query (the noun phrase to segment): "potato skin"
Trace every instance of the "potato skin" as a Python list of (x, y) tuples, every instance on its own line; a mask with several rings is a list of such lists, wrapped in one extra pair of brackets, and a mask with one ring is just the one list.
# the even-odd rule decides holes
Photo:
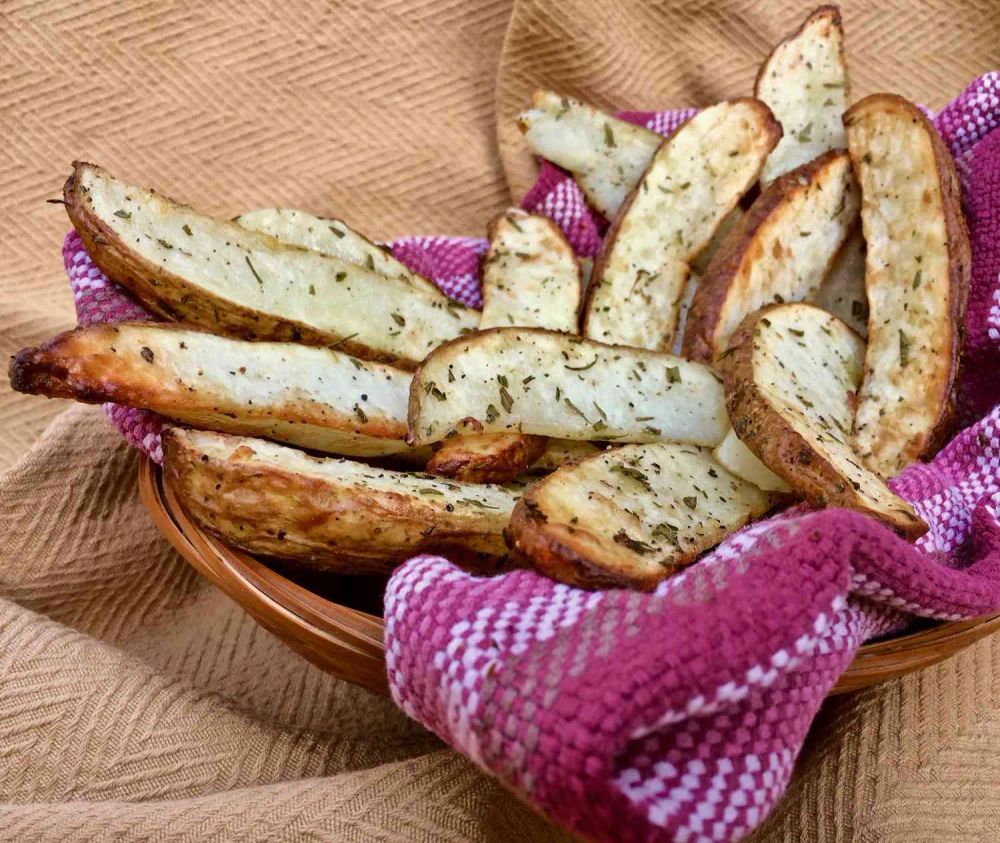
[(657, 576), (646, 576), (628, 573), (624, 570), (593, 562), (582, 547), (587, 533), (585, 528), (573, 527), (571, 532), (567, 525), (555, 523), (551, 525), (530, 491), (516, 504), (506, 533), (508, 544), (520, 558), (527, 558), (535, 569), (554, 580), (588, 590), (619, 588), (651, 592), (669, 573), (663, 571)]
[[(427, 473), (473, 483), (503, 483), (511, 480), (538, 460), (546, 449), (548, 437), (515, 433), (511, 434), (487, 434), (476, 436), (460, 436), (447, 439), (426, 464)], [(467, 447), (469, 438), (478, 440), (475, 448)]]
[[(716, 363), (716, 369), (723, 378), (726, 393), (727, 409), (736, 435), (773, 471), (781, 476), (809, 503), (818, 507), (843, 507), (872, 515), (871, 511), (861, 503), (858, 495), (843, 476), (774, 410), (755, 384), (753, 366), (754, 340), (757, 323), (771, 311), (784, 305), (776, 304), (762, 309), (746, 317), (732, 338), (729, 348)], [(901, 515), (895, 522), (884, 522), (910, 541), (919, 538), (929, 528), (920, 518)]]
[(817, 173), (821, 172), (831, 161), (845, 154), (845, 150), (830, 150), (810, 162), (775, 179), (760, 195), (722, 244), (707, 268), (697, 288), (688, 313), (682, 348), (683, 357), (710, 364), (716, 356), (725, 349), (715, 349), (715, 332), (733, 285), (749, 250), (758, 244), (757, 233), (779, 208), (792, 200), (799, 193), (804, 192)]
[(345, 490), (323, 480), (292, 471), (240, 461), (242, 445), (225, 460), (188, 446), (183, 430), (172, 429), (163, 434), (165, 480), (191, 517), (200, 525), (228, 543), (249, 553), (291, 561), (311, 568), (344, 574), (388, 573), (406, 559), (420, 553), (440, 553), (475, 570), (494, 572), (507, 555), (501, 528), (489, 533), (471, 524), (463, 529), (462, 518), (435, 511), (433, 503), (415, 502), (403, 494), (378, 491)]
[[(900, 111), (911, 119), (923, 125), (929, 138), (940, 185), (949, 256), (949, 277), (951, 293), (951, 340), (948, 354), (950, 363), (948, 375), (950, 381), (936, 421), (927, 432), (915, 455), (919, 459), (929, 459), (945, 444), (954, 430), (957, 418), (957, 390), (965, 332), (965, 314), (971, 281), (971, 246), (962, 204), (961, 186), (952, 156), (932, 123), (921, 110), (898, 94), (878, 93), (869, 96), (854, 104), (844, 115), (844, 122), (847, 127), (868, 108), (890, 109)], [(857, 178), (861, 182), (860, 166), (851, 158)]]
[(150, 312), (170, 321), (189, 322), (206, 327), (214, 332), (238, 338), (283, 341), (334, 347), (362, 359), (394, 364), (402, 368), (414, 369), (416, 361), (403, 360), (305, 324), (288, 320), (223, 299), (201, 288), (196, 288), (183, 278), (138, 255), (96, 214), (89, 199), (88, 191), (81, 183), (83, 172), (88, 169), (101, 169), (92, 163), (74, 161), (72, 172), (65, 184), (63, 194), (66, 211), (88, 254), (102, 272), (125, 289)]

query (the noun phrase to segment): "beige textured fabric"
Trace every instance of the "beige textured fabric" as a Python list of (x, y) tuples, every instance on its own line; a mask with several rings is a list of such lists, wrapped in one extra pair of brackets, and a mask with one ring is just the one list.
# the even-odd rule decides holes
[[(58, 248), (67, 223), (61, 209), (50, 205), (73, 157), (88, 158), (221, 215), (272, 203), (343, 215), (377, 237), (410, 232), (480, 233), (486, 220), (509, 200), (501, 157), (515, 194), (524, 191), (533, 173), (509, 121), (533, 86), (549, 85), (607, 106), (683, 106), (746, 92), (765, 48), (807, 10), (789, 2), (675, 2), (663, 5), (566, 3), (446, 0), (369, 3), (32, 3), (0, 4), (0, 174), (5, 185), (0, 230), (5, 249), (0, 288), (0, 341), (6, 354), (73, 324)], [(75, 408), (14, 394), (0, 384), (0, 836), (0, 840), (294, 840), (491, 841), (568, 839), (383, 701), (310, 668), (191, 571), (156, 535), (134, 492), (135, 457), (117, 440), (97, 408)], [(795, 785), (757, 840), (992, 840), (1000, 838), (1000, 640), (991, 638), (938, 668), (826, 706), (813, 732)], [(979, 71), (1000, 66), (1000, 20), (991, 0), (930, 0), (915, 11), (898, 1), (844, 4), (856, 92), (887, 85), (936, 107)]]

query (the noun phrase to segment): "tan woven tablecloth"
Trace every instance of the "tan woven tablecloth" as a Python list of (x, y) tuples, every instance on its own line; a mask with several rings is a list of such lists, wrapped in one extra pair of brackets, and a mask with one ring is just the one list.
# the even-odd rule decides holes
[[(73, 157), (90, 159), (220, 215), (274, 203), (342, 215), (378, 237), (409, 233), (481, 233), (487, 218), (527, 188), (533, 172), (510, 120), (532, 88), (544, 84), (612, 108), (696, 105), (746, 92), (766, 48), (809, 10), (795, 3), (693, 0), (660, 4), (427, 0), (373, 3), (26, 2), (0, 3), (0, 243), (0, 341), (6, 354), (72, 325), (74, 315), (58, 252), (66, 215), (43, 200), (56, 196)], [(327, 677), (296, 657), (188, 568), (158, 537), (135, 495), (136, 459), (109, 429), (100, 411), (11, 394), (4, 381), (0, 399), (0, 840), (553, 840), (563, 836), (380, 699)], [(936, 668), (828, 705), (815, 726), (795, 783), (758, 840), (1000, 840), (1000, 639), (994, 636)], [(856, 94), (887, 87), (937, 108), (977, 73), (1000, 66), (1000, 11), (995, 0), (887, 0), (877, 3), (842, 2)]]

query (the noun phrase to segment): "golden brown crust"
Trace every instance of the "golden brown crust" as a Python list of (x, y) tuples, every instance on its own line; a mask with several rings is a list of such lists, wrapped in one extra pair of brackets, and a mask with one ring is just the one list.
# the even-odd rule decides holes
[[(971, 246), (962, 204), (961, 186), (952, 156), (932, 123), (920, 109), (898, 94), (876, 93), (854, 104), (844, 115), (845, 127), (869, 109), (900, 109), (911, 119), (924, 127), (931, 144), (942, 196), (949, 260), (951, 334), (949, 346), (949, 380), (937, 419), (927, 432), (922, 443), (916, 450), (915, 458), (930, 459), (945, 443), (954, 429), (956, 418), (957, 387), (965, 332), (965, 314), (971, 281)], [(855, 169), (861, 181), (859, 162), (855, 161)]]
[(819, 452), (796, 431), (783, 415), (775, 410), (756, 382), (753, 361), (756, 329), (761, 320), (766, 320), (770, 312), (785, 306), (777, 304), (762, 309), (748, 316), (734, 335), (727, 351), (716, 363), (716, 369), (723, 378), (727, 397), (727, 410), (738, 438), (773, 471), (784, 479), (800, 496), (816, 507), (839, 507), (856, 510), (878, 518), (909, 540), (915, 540), (928, 529), (927, 524), (910, 512), (899, 511), (893, 518), (882, 517), (868, 506), (846, 478)]
[(201, 434), (228, 444), (223, 450), (200, 447), (189, 431), (172, 429), (163, 434), (165, 480), (194, 521), (227, 543), (253, 554), (294, 561), (314, 568), (346, 574), (387, 573), (404, 560), (419, 553), (440, 553), (475, 569), (492, 572), (507, 555), (502, 532), (505, 516), (478, 509), (463, 513), (458, 506), (449, 512), (433, 498), (346, 484), (275, 465), (254, 460), (254, 452), (268, 443), (213, 434)]
[(831, 150), (804, 165), (777, 178), (761, 194), (723, 242), (698, 285), (688, 313), (682, 347), (682, 354), (689, 359), (710, 363), (723, 349), (716, 349), (716, 331), (725, 306), (733, 291), (733, 286), (749, 254), (755, 255), (761, 248), (757, 234), (776, 212), (806, 191), (814, 178), (825, 170), (828, 164), (845, 154), (845, 150)]
[(586, 530), (558, 523), (550, 523), (530, 491), (515, 506), (506, 535), (508, 543), (518, 556), (527, 559), (536, 570), (552, 579), (581, 588), (596, 590), (616, 588), (650, 591), (671, 572), (664, 571), (657, 576), (632, 572), (619, 568), (609, 568), (591, 560), (581, 546)]
[(426, 472), (436, 475), (474, 483), (503, 483), (511, 480), (535, 463), (545, 451), (548, 441), (548, 437), (514, 433), (516, 434), (487, 434), (479, 436), (458, 436), (447, 439), (426, 464)]

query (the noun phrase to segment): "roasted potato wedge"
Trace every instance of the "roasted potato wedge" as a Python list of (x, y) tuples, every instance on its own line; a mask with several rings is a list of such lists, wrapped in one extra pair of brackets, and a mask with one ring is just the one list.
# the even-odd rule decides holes
[(163, 434), (165, 481), (193, 519), (231, 545), (251, 553), (290, 560), (313, 567), (345, 574), (385, 573), (416, 553), (434, 552), (483, 570), (492, 570), (507, 555), (503, 535), (517, 496), (501, 487), (455, 483), (424, 475), (395, 472), (343, 459), (313, 457), (299, 451), (262, 440), (174, 428)]
[[(510, 209), (491, 223), (488, 230), (490, 246), (483, 265), (483, 309), (480, 329), (511, 326), (534, 327), (577, 333), (581, 292), (580, 266), (560, 229), (548, 218), (527, 214), (517, 209)], [(509, 481), (533, 464), (544, 453), (546, 437), (515, 433), (454, 436), (443, 442), (426, 466), (430, 473), (473, 482), (494, 483)]]
[(670, 350), (677, 327), (679, 306), (690, 274), (690, 264), (708, 245), (716, 231), (757, 177), (764, 161), (782, 133), (765, 104), (745, 98), (721, 103), (706, 109), (684, 124), (660, 147), (605, 238), (589, 284), (583, 334), (598, 341), (653, 350)]
[(764, 165), (760, 180), (765, 185), (832, 149), (842, 148), (846, 146), (842, 118), (849, 101), (849, 84), (840, 13), (836, 6), (821, 6), (812, 12), (799, 29), (775, 47), (758, 71), (754, 95), (769, 106), (784, 130), (783, 137)]
[(244, 228), (270, 235), (282, 243), (315, 251), (373, 271), (385, 276), (399, 278), (435, 295), (443, 295), (433, 281), (415, 272), (395, 258), (389, 246), (380, 246), (347, 225), (344, 221), (334, 218), (323, 218), (299, 210), (278, 208), (252, 210), (237, 217), (233, 220)]
[(813, 305), (800, 303), (769, 306), (748, 317), (733, 337), (731, 347), (717, 365), (725, 380), (727, 405), (736, 435), (770, 469), (813, 505), (842, 507), (863, 512), (885, 523), (909, 539), (916, 539), (928, 528), (908, 503), (895, 495), (876, 474), (863, 465), (851, 442), (852, 396), (861, 383), (866, 343), (841, 321)]
[(860, 198), (847, 152), (836, 149), (777, 179), (757, 200), (722, 245), (696, 289), (688, 315), (683, 346), (684, 355), (694, 360), (711, 361), (726, 349), (730, 337), (744, 317), (769, 303), (801, 301), (812, 297), (824, 279), (836, 255), (857, 220)]
[(500, 327), (534, 327), (573, 333), (578, 333), (582, 284), (580, 268), (573, 251), (559, 227), (547, 217), (529, 214), (512, 208), (494, 220), (488, 228), (489, 248), (483, 263), (483, 307), (479, 330)]
[(875, 94), (855, 104), (844, 117), (850, 153), (863, 195), (861, 216), (867, 248), (865, 281), (869, 311), (868, 349), (856, 420), (855, 441), (867, 466), (883, 476), (893, 476), (913, 461), (934, 455), (954, 426), (956, 388), (971, 267), (970, 246), (961, 204), (960, 186), (953, 161), (932, 124), (916, 106), (893, 94)]
[(91, 258), (112, 279), (123, 286), (151, 311), (168, 319), (193, 323), (216, 332), (243, 338), (302, 342), (314, 345), (333, 345), (358, 357), (412, 367), (432, 348), (477, 326), (479, 314), (447, 299), (443, 294), (421, 291), (405, 280), (386, 277), (338, 259), (282, 244), (268, 235), (250, 231), (235, 223), (210, 218), (146, 189), (122, 182), (95, 165), (76, 163), (63, 193), (67, 211)]
[(834, 259), (831, 269), (813, 298), (813, 303), (836, 316), (863, 337), (867, 338), (868, 306), (865, 285), (865, 242), (859, 221)]
[(765, 466), (740, 440), (734, 431), (730, 430), (721, 444), (713, 450), (713, 456), (722, 466), (736, 476), (755, 485), (765, 491), (788, 493), (792, 492), (791, 486)]
[(110, 401), (152, 410), (195, 427), (265, 437), (324, 452), (367, 457), (391, 455), (410, 450), (405, 443), (409, 373), (386, 365), (361, 361), (341, 352), (289, 343), (250, 342), (221, 337), (175, 324), (121, 323), (114, 325), (96, 325), (63, 333), (39, 347), (24, 349), (15, 356), (10, 367), (11, 385), (18, 391), (95, 403)]
[(570, 462), (575, 462), (594, 455), (602, 450), (599, 446), (587, 441), (575, 440), (549, 439), (541, 456), (530, 467), (531, 472), (544, 473), (549, 473)]
[(537, 155), (571, 172), (590, 204), (608, 219), (613, 219), (646, 168), (664, 138), (659, 134), (619, 119), (590, 106), (547, 90), (534, 92), (530, 108), (519, 115), (518, 124), (530, 149)]
[(534, 464), (546, 450), (547, 437), (513, 432), (508, 433), (456, 436), (447, 439), (427, 462), (426, 469), (431, 474), (476, 483), (501, 483), (512, 479)]
[(610, 450), (561, 468), (531, 487), (515, 507), (508, 531), (511, 546), (543, 573), (555, 579), (584, 588), (626, 587), (648, 590), (733, 532), (771, 508), (768, 494), (731, 474), (713, 459), (708, 449), (671, 443), (631, 445)]
[(721, 386), (709, 367), (659, 352), (609, 346), (560, 333), (533, 329), (493, 329), (445, 344), (428, 356), (418, 369), (411, 384), (409, 411), (409, 441), (413, 444), (432, 443), (460, 433), (517, 432), (579, 440), (654, 441), (670, 440), (715, 446), (729, 429)]

